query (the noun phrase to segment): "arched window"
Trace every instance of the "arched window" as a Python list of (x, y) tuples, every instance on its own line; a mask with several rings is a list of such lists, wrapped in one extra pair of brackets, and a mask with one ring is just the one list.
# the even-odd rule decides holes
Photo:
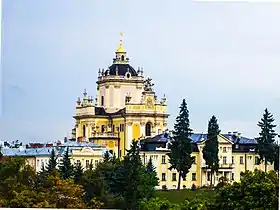
[(83, 125), (83, 137), (87, 136), (86, 135), (86, 127), (87, 126)]
[(145, 131), (145, 135), (147, 136), (151, 136), (151, 130), (152, 126), (150, 122), (148, 122), (147, 124), (146, 122)]
[(102, 125), (101, 128), (101, 132), (104, 133), (105, 131), (105, 125)]
[(121, 56), (121, 61), (124, 61), (124, 55)]

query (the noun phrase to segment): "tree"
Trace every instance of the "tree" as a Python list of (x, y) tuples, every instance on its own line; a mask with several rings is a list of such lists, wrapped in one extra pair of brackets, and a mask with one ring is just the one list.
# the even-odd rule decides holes
[(250, 171), (242, 172), (241, 174), (243, 178), (239, 182), (235, 182), (231, 185), (229, 184), (222, 187), (217, 190), (218, 196), (215, 202), (217, 206), (215, 209), (238, 209), (242, 210), (249, 209), (278, 209), (279, 191), (279, 181), (277, 173), (274, 171), (270, 171), (267, 173), (260, 170), (255, 170), (254, 172)]
[(83, 169), (81, 165), (82, 164), (76, 164), (76, 166), (74, 168), (74, 182), (75, 184), (79, 184), (82, 179), (83, 175)]
[(279, 171), (279, 144), (275, 144), (275, 151), (274, 155), (275, 153), (274, 162), (274, 170)]
[(208, 131), (207, 140), (205, 141), (205, 145), (203, 149), (203, 157), (205, 160), (207, 167), (210, 168), (211, 177), (210, 178), (210, 188), (212, 188), (212, 179), (214, 172), (217, 172), (219, 167), (219, 162), (218, 151), (219, 153), (218, 144), (218, 136), (220, 132), (219, 126), (217, 122), (217, 118), (214, 116), (212, 116), (208, 124)]
[(52, 149), (50, 158), (46, 169), (47, 173), (47, 174), (51, 174), (55, 171), (56, 171), (57, 162), (57, 158), (56, 158), (54, 149)]
[(268, 162), (272, 164), (274, 162), (275, 156), (275, 138), (276, 134), (274, 128), (277, 126), (273, 124), (274, 120), (273, 115), (267, 110), (269, 109), (265, 109), (263, 116), (259, 122), (258, 123), (259, 128), (260, 126), (261, 131), (258, 138), (257, 139), (258, 144), (256, 149), (260, 157), (260, 160), (265, 162), (265, 171), (267, 171), (267, 166)]
[(66, 151), (60, 164), (59, 169), (62, 179), (68, 179), (72, 177), (74, 172), (74, 168), (72, 164), (71, 165), (71, 161), (69, 155), (69, 149), (67, 146)]
[(109, 162), (110, 160), (110, 154), (107, 150), (104, 155), (104, 160), (102, 161), (106, 162)]
[(194, 161), (194, 158), (190, 156), (192, 152), (191, 141), (190, 137), (192, 133), (192, 129), (190, 128), (189, 113), (185, 99), (183, 99), (183, 101), (180, 107), (180, 111), (178, 117), (177, 115), (176, 122), (175, 122), (173, 135), (174, 135), (173, 139), (169, 145), (170, 153), (168, 153), (170, 166), (168, 170), (176, 169), (179, 174), (177, 190), (180, 190), (181, 180), (181, 178), (187, 177), (186, 176), (190, 169)]
[(146, 189), (147, 193), (147, 197), (150, 198), (154, 197), (155, 195), (155, 186), (158, 186), (159, 182), (159, 179), (157, 177), (156, 169), (153, 164), (152, 161), (151, 156), (146, 167), (145, 176), (147, 177), (143, 180), (145, 180), (145, 184), (144, 186)]

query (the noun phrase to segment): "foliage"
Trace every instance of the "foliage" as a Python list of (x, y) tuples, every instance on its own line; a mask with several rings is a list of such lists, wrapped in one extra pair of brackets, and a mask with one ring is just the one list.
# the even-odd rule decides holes
[(151, 156), (146, 167), (146, 170), (144, 175), (146, 176), (145, 181), (146, 179), (146, 187), (150, 187), (150, 188), (147, 193), (148, 193), (147, 196), (148, 198), (153, 197), (155, 196), (155, 192), (154, 187), (159, 185), (159, 179), (157, 177), (156, 169), (153, 164), (152, 161)]
[(74, 183), (78, 184), (81, 182), (84, 172), (83, 174), (83, 169), (81, 165), (82, 164), (76, 164), (74, 168)]
[(122, 196), (124, 197), (125, 205), (126, 209), (135, 209), (138, 207), (141, 200), (147, 200), (151, 197), (147, 197), (153, 194), (155, 189), (155, 185), (150, 181), (152, 174), (150, 173), (146, 173), (145, 167), (143, 165), (141, 161), (139, 153), (139, 149), (137, 141), (133, 140), (130, 150), (127, 150), (127, 154), (124, 158), (123, 165), (122, 181), (124, 186)]
[(63, 179), (67, 179), (71, 178), (74, 174), (74, 168), (72, 164), (71, 165), (71, 161), (69, 155), (69, 147), (67, 147), (65, 153), (61, 162), (60, 161), (59, 170), (60, 174), (62, 178)]
[(274, 170), (279, 171), (279, 144), (277, 144), (275, 145), (274, 160)]
[(235, 182), (231, 185), (226, 185), (218, 190), (218, 197), (216, 201), (218, 209), (238, 209), (242, 210), (249, 209), (278, 209), (279, 189), (279, 181), (277, 173), (273, 171), (267, 173), (259, 170), (255, 170), (254, 172), (248, 171), (241, 173), (242, 177), (243, 177), (240, 182)]
[(192, 152), (191, 141), (190, 137), (192, 133), (192, 129), (190, 128), (189, 113), (185, 99), (183, 99), (183, 101), (180, 107), (180, 111), (178, 117), (177, 115), (176, 121), (174, 127), (174, 138), (169, 145), (170, 153), (168, 153), (170, 166), (168, 170), (176, 169), (179, 174), (178, 180), (178, 184), (177, 188), (179, 191), (181, 183), (181, 179), (182, 177), (184, 178), (189, 171), (191, 167), (194, 160), (194, 158), (190, 156)]
[(147, 201), (146, 200), (142, 201), (141, 201), (139, 210), (170, 210), (181, 210), (180, 205), (176, 204), (172, 204), (171, 202), (166, 199), (162, 200), (158, 198), (152, 198), (151, 200)]
[(261, 131), (258, 138), (257, 139), (258, 142), (257, 147), (257, 151), (260, 156), (260, 160), (265, 162), (265, 171), (267, 171), (267, 166), (268, 162), (273, 163), (275, 159), (275, 138), (277, 134), (276, 135), (274, 128), (277, 126), (273, 124), (274, 120), (273, 115), (267, 110), (269, 109), (265, 109), (263, 116), (259, 122), (258, 123), (259, 128), (260, 126)]
[(208, 131), (207, 140), (205, 141), (205, 145), (203, 149), (203, 157), (205, 160), (207, 167), (210, 168), (211, 177), (210, 180), (210, 188), (212, 188), (212, 181), (213, 173), (218, 170), (219, 166), (219, 162), (218, 151), (219, 153), (218, 144), (218, 136), (220, 132), (219, 126), (217, 122), (217, 118), (214, 116), (212, 116), (208, 124)]

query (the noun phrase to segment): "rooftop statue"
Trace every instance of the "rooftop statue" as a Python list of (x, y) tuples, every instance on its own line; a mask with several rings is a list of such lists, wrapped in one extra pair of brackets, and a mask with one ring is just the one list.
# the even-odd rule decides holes
[(153, 91), (153, 88), (152, 88), (154, 85), (154, 83), (150, 82), (153, 80), (151, 78), (147, 78), (144, 82), (144, 91)]

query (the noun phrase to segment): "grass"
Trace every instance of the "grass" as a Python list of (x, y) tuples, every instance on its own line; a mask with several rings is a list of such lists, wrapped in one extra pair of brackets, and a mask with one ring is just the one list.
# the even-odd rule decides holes
[(187, 198), (191, 200), (191, 199), (198, 198), (196, 199), (202, 198), (200, 199), (210, 198), (215, 196), (215, 191), (207, 189), (198, 189), (195, 191), (193, 191), (189, 189), (186, 189), (178, 191), (176, 190), (160, 191), (162, 190), (156, 191), (156, 197), (158, 197), (161, 199), (166, 199), (170, 201), (172, 203), (182, 203)]

